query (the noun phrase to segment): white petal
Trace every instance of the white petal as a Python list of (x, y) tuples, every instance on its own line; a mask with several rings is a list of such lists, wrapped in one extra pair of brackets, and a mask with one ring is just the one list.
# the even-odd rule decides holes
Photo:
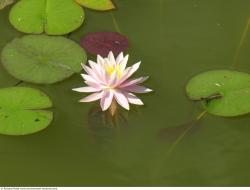
[(122, 73), (125, 69), (129, 58), (129, 55), (126, 55), (120, 63), (120, 69)]
[(110, 51), (108, 55), (108, 58), (110, 62), (112, 65), (113, 67), (116, 63), (116, 61), (114, 55), (112, 51)]
[(82, 66), (88, 75), (89, 75), (95, 80), (98, 82), (102, 82), (101, 79), (100, 74), (91, 68), (85, 65), (82, 65)]
[(87, 92), (85, 93), (92, 92), (97, 92), (102, 90), (100, 88), (96, 88), (89, 86), (85, 87), (83, 87), (71, 89), (74, 91), (79, 92)]
[(133, 86), (129, 86), (125, 88), (124, 89), (131, 92), (138, 93), (147, 93), (152, 92), (152, 90), (148, 88), (142, 86), (134, 85)]
[(84, 74), (81, 74), (81, 76), (82, 76), (84, 80), (91, 82), (97, 83), (99, 82), (92, 77), (92, 76)]
[[(99, 65), (97, 63), (91, 60), (88, 60), (88, 62), (92, 69), (96, 68), (95, 67), (95, 65)], [(94, 67), (93, 68), (93, 66), (94, 66)]]
[(101, 99), (100, 103), (102, 110), (103, 111), (107, 110), (110, 106), (112, 102), (113, 98), (113, 92), (109, 90), (105, 91), (104, 92)]
[(94, 93), (80, 100), (80, 102), (90, 102), (98, 100), (102, 97), (103, 92), (96, 92), (98, 93)]
[(129, 67), (124, 71), (123, 75), (120, 80), (119, 83), (120, 84), (124, 82), (125, 81), (137, 71), (139, 67), (141, 62), (139, 62), (135, 64), (130, 67)]
[(120, 86), (122, 88), (133, 85), (142, 83), (148, 79), (150, 77), (141, 77), (136, 79), (135, 79), (123, 82)]
[(91, 68), (83, 64), (81, 64), (83, 68), (87, 74), (91, 74), (89, 73), (93, 70)]
[(105, 84), (108, 85), (112, 75), (111, 75), (107, 72), (105, 72), (104, 77)]
[(120, 63), (123, 59), (124, 58), (123, 53), (122, 51), (117, 57), (116, 59), (116, 63), (119, 64), (120, 64)]
[(118, 103), (123, 107), (128, 110), (129, 110), (129, 106), (128, 99), (126, 97), (121, 91), (118, 90), (117, 89), (114, 93), (115, 98)]
[(111, 87), (115, 85), (118, 79), (117, 78), (117, 73), (115, 70), (110, 77), (108, 82), (108, 86), (112, 86)]
[(110, 58), (104, 58), (105, 62), (103, 66), (104, 69), (108, 67), (113, 67), (114, 65), (115, 64), (108, 59)]
[(101, 72), (101, 66), (94, 62), (90, 60), (88, 62), (93, 71), (94, 72), (98, 74), (102, 73)]
[(103, 65), (104, 63), (104, 59), (99, 55), (97, 55), (97, 62), (99, 65)]
[(104, 86), (102, 84), (94, 82), (86, 81), (84, 81), (87, 85), (92, 87), (95, 88), (103, 88)]
[(131, 93), (129, 93), (125, 96), (128, 98), (129, 103), (137, 105), (145, 105), (143, 103), (138, 97)]

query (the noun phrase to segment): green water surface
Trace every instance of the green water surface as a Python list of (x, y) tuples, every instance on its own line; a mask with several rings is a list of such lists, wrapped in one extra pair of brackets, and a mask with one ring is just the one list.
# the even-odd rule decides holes
[[(205, 114), (198, 122), (192, 122), (202, 111), (198, 104), (190, 101), (185, 94), (185, 86), (188, 80), (194, 75), (207, 70), (222, 68), (227, 69), (234, 65), (235, 69), (250, 73), (250, 32), (247, 25), (250, 14), (250, 1), (246, 0), (114, 0), (118, 10), (109, 12), (101, 12), (86, 10), (86, 20), (83, 26), (71, 34), (70, 38), (78, 42), (86, 33), (96, 31), (118, 31), (129, 37), (130, 45), (128, 52), (130, 56), (129, 65), (141, 59), (142, 63), (137, 76), (144, 75), (150, 75), (150, 79), (144, 85), (154, 89), (153, 93), (140, 96), (146, 104), (142, 107), (132, 107), (131, 112), (121, 111), (115, 121), (111, 121), (106, 115), (99, 111), (97, 103), (81, 104), (77, 101), (85, 95), (71, 91), (72, 88), (83, 86), (83, 81), (80, 75), (76, 75), (62, 82), (51, 85), (36, 85), (25, 83), (18, 85), (33, 87), (40, 89), (49, 95), (54, 103), (54, 119), (52, 123), (47, 129), (33, 135), (16, 137), (0, 135), (0, 186), (250, 186), (250, 115), (233, 118), (224, 118)], [(9, 7), (0, 13), (0, 51), (11, 39), (24, 35), (18, 32), (9, 24), (8, 17)], [(0, 66), (0, 87), (6, 87), (13, 86), (19, 82), (13, 78)]]

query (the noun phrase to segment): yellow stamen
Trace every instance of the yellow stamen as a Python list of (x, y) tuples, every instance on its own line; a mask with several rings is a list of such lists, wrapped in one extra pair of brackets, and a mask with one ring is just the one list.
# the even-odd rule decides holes
[(112, 72), (116, 72), (119, 79), (122, 75), (122, 72), (119, 65), (116, 66), (107, 66), (105, 69), (108, 74), (111, 75), (114, 73)]

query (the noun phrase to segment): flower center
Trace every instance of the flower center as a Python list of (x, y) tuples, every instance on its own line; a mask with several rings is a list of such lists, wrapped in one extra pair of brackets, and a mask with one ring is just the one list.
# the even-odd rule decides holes
[(121, 69), (119, 65), (115, 66), (107, 66), (105, 69), (108, 74), (111, 75), (114, 73), (112, 72), (116, 72), (118, 78), (121, 78), (122, 74), (122, 73)]

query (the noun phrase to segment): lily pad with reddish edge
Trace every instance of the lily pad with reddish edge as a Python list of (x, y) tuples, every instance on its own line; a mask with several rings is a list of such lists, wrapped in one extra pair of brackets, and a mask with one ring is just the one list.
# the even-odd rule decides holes
[(129, 43), (128, 44), (128, 39), (127, 37), (116, 32), (94, 32), (88, 34), (81, 39), (81, 46), (89, 53), (95, 55), (107, 56), (110, 51), (112, 51), (116, 56), (121, 52), (125, 51), (128, 47)]

